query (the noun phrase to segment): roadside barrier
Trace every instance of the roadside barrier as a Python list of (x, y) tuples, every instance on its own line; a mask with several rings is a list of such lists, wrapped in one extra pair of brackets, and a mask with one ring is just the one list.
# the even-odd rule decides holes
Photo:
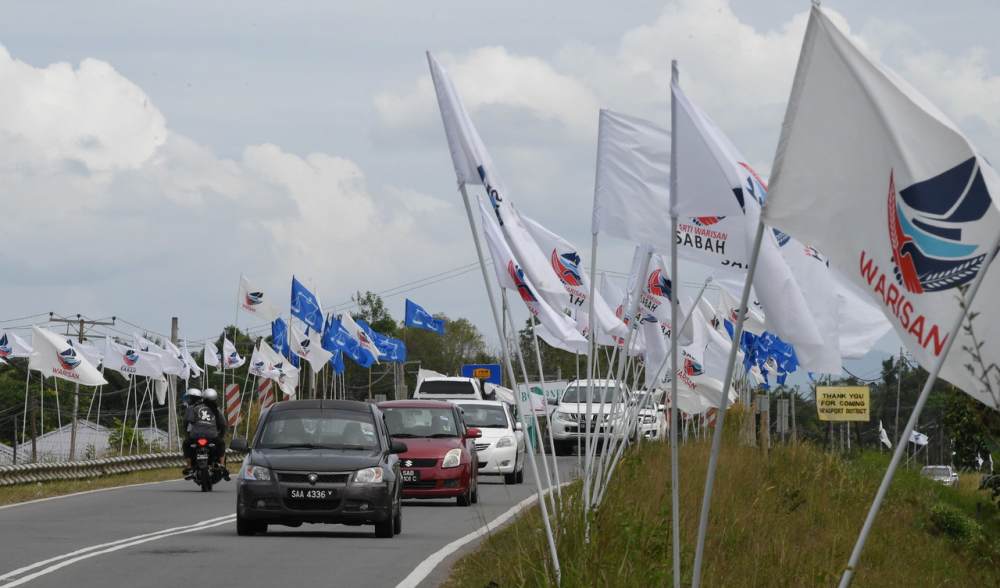
[[(181, 452), (112, 457), (80, 461), (24, 464), (0, 466), (0, 486), (10, 486), (20, 484), (92, 478), (139, 471), (175, 467), (179, 469), (186, 465), (186, 461)], [(227, 460), (229, 464), (239, 463), (244, 454), (227, 450)]]

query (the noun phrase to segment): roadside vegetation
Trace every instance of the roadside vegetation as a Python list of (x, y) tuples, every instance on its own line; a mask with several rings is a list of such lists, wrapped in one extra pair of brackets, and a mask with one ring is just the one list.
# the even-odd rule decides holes
[[(722, 450), (711, 513), (703, 580), (705, 586), (835, 586), (890, 457), (869, 450), (840, 457), (808, 443), (773, 447), (769, 457), (730, 438)], [(949, 488), (921, 478), (916, 469), (899, 471), (869, 539), (856, 580), (857, 586), (1000, 586), (1000, 510), (989, 493), (978, 490), (979, 475), (964, 476), (957, 488)], [(590, 545), (584, 543), (579, 504), (581, 487), (578, 481), (564, 496), (563, 512), (577, 515), (562, 517), (558, 541), (564, 586), (666, 586), (672, 584), (669, 446), (647, 443), (630, 451), (621, 464), (601, 507), (592, 520)], [(485, 540), (478, 549), (456, 563), (446, 586), (457, 587), (554, 585), (537, 507)], [(684, 584), (689, 584), (710, 440), (683, 446), (681, 453), (681, 523)]]
[(101, 477), (76, 480), (54, 481), (23, 484), (8, 486), (0, 486), (0, 505), (18, 503), (38, 499), (98, 489), (144, 483), (178, 479), (182, 476), (178, 467), (152, 470), (140, 471)]

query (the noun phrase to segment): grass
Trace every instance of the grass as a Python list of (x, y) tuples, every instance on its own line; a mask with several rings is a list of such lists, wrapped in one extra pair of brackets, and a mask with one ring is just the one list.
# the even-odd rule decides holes
[[(829, 586), (837, 583), (889, 459), (888, 454), (859, 453), (845, 459), (806, 444), (774, 447), (767, 459), (754, 448), (739, 446), (734, 439), (723, 446), (712, 506), (703, 577), (704, 586)], [(899, 471), (868, 542), (855, 581), (855, 586), (1000, 586), (1000, 510), (971, 481), (950, 489), (920, 478), (916, 470)], [(624, 457), (602, 506), (592, 519), (590, 544), (584, 544), (579, 482), (564, 493), (564, 515), (558, 540), (564, 586), (671, 586), (672, 580), (669, 448), (662, 444), (644, 444)], [(463, 587), (555, 585), (537, 507), (483, 542), (477, 550), (456, 563), (446, 586)], [(709, 441), (685, 445), (681, 452), (681, 518), (683, 583), (690, 585), (699, 510), (710, 446)]]
[(177, 467), (140, 471), (88, 479), (43, 482), (0, 487), (0, 505), (4, 505), (91, 490), (143, 483), (177, 479), (181, 477), (180, 471)]

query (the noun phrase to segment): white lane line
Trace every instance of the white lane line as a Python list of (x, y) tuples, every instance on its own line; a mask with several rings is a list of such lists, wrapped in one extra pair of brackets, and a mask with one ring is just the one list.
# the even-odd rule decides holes
[[(82, 560), (90, 558), (136, 545), (175, 535), (192, 532), (229, 523), (235, 521), (235, 513), (202, 521), (189, 525), (165, 529), (83, 548), (28, 565), (6, 573), (0, 576), (0, 583), (5, 588), (17, 586)], [(6, 583), (4, 582), (27, 572), (43, 566), (48, 566), (37, 572)]]
[(185, 481), (181, 478), (179, 479), (167, 480), (108, 487), (95, 489), (60, 495), (36, 499), (4, 505), (0, 505), (0, 510), (2, 510), (56, 500), (109, 491), (130, 488), (173, 482)]
[[(532, 504), (537, 501), (537, 493), (532, 494), (482, 527), (448, 544), (429, 556), (398, 584), (395, 588), (415, 588), (430, 575), (437, 566), (445, 559), (470, 542), (486, 535)], [(568, 481), (559, 486), (566, 486), (572, 482)], [(545, 494), (551, 492), (553, 488), (549, 488)]]

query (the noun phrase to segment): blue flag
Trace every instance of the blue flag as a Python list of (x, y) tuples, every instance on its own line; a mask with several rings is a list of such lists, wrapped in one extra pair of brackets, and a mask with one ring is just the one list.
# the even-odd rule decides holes
[(406, 361), (407, 350), (404, 343), (400, 340), (374, 331), (368, 323), (361, 319), (357, 319), (357, 324), (366, 331), (376, 346), (382, 353), (377, 360), (381, 361), (401, 363)]
[[(340, 352), (363, 368), (367, 368), (374, 364), (376, 359), (370, 352), (363, 348), (359, 344), (333, 315), (328, 320), (321, 339), (321, 346), (332, 353)], [(340, 360), (342, 366), (343, 360), (342, 356)]]
[(407, 298), (404, 323), (405, 326), (419, 328), (434, 332), (443, 335), (445, 331), (445, 321), (434, 317), (419, 305), (408, 299)]
[(291, 315), (300, 319), (307, 325), (318, 331), (322, 331), (324, 326), (323, 314), (318, 297), (311, 292), (306, 288), (293, 276), (291, 287)]
[(335, 374), (342, 374), (345, 370), (345, 366), (343, 358), (343, 351), (338, 350), (331, 355), (330, 363)]
[(272, 322), (272, 343), (275, 350), (284, 357), (288, 358), (295, 367), (298, 367), (298, 356), (292, 353), (290, 349), (288, 337), (288, 328), (285, 322), (280, 317)]

